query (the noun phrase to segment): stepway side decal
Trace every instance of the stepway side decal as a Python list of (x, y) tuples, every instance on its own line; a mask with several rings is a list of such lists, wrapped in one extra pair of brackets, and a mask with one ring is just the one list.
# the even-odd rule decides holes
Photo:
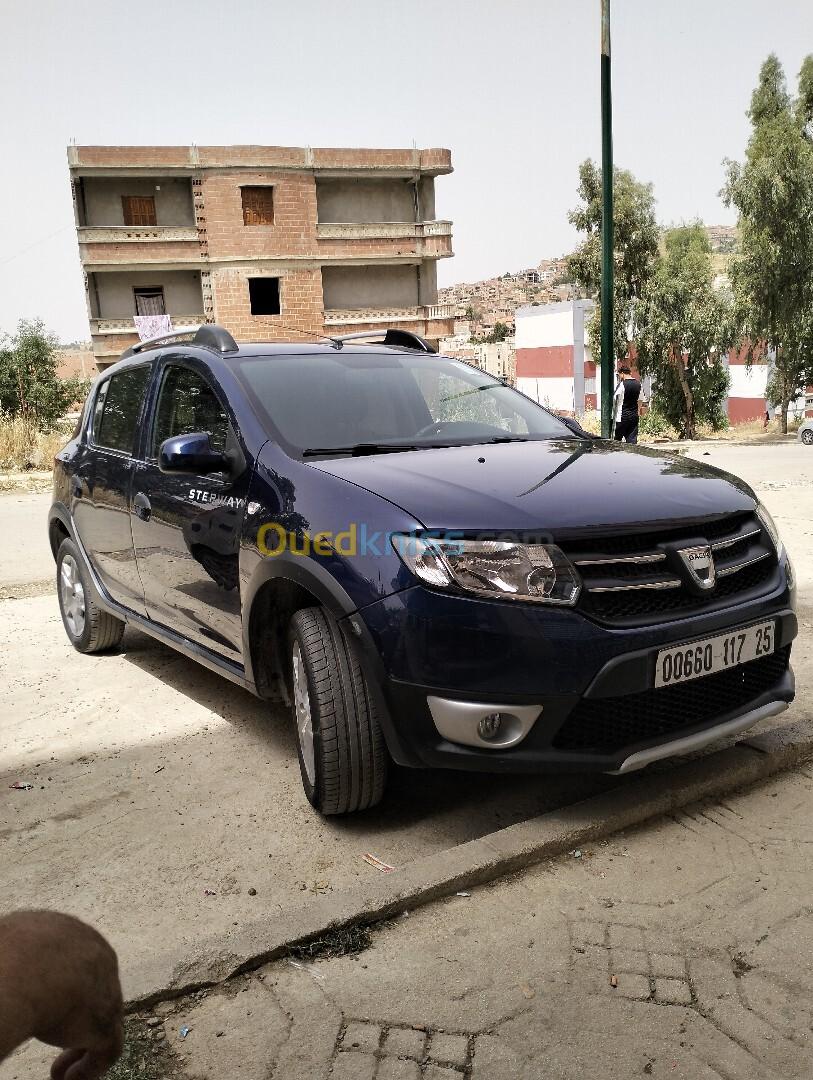
[(244, 499), (231, 496), (226, 496), (213, 492), (191, 488), (188, 494), (188, 499), (195, 502), (228, 507), (233, 508), (241, 508), (244, 504)]

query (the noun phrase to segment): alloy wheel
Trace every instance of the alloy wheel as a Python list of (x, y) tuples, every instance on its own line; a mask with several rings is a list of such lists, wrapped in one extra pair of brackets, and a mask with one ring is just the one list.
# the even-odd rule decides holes
[(307, 677), (300, 648), (299, 642), (295, 642), (293, 649), (292, 662), (294, 702), (298, 737), (302, 759), (309, 782), (315, 785), (315, 753), (312, 715)]
[(60, 591), (63, 614), (73, 636), (78, 639), (82, 635), (85, 624), (85, 600), (84, 591), (76, 561), (72, 555), (66, 555), (62, 561), (60, 572)]

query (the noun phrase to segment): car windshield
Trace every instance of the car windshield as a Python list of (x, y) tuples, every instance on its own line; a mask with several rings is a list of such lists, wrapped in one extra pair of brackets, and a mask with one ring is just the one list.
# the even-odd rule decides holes
[(243, 381), (258, 411), (289, 449), (301, 454), (366, 453), (519, 440), (533, 440), (572, 437), (568, 429), (553, 415), (493, 377), (457, 360), (426, 353), (385, 353), (358, 348), (312, 353), (247, 357), (239, 362)]

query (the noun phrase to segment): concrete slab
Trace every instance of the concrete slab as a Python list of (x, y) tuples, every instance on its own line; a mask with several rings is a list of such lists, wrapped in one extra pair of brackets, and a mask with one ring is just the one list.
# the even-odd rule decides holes
[[(579, 859), (567, 853), (521, 873), (428, 906), (380, 926), (365, 952), (298, 966), (281, 959), (208, 991), (153, 1006), (175, 1051), (171, 1080), (218, 1080), (227, 1073), (250, 1080), (419, 1080), (582, 1080), (586, 1077), (653, 1077), (657, 1080), (806, 1080), (813, 1073), (811, 952), (813, 923), (809, 901), (813, 864), (810, 831), (765, 845), (774, 823), (797, 818), (802, 829), (813, 820), (813, 772), (801, 767), (725, 800), (711, 799), (688, 804), (681, 813), (586, 844)], [(34, 1044), (0, 1068), (0, 1080), (27, 1077), (24, 1066), (39, 1059)], [(709, 881), (720, 880), (731, 903), (710, 894)], [(730, 822), (742, 825), (731, 847)]]

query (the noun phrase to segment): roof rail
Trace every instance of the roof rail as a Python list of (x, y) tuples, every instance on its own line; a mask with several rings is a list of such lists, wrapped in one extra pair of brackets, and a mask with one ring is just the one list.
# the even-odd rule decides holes
[(203, 348), (223, 354), (238, 351), (238, 345), (230, 333), (224, 328), (215, 324), (203, 324), (195, 329), (191, 328), (172, 332), (139, 342), (130, 347), (122, 353), (122, 359), (182, 338), (189, 339), (188, 343)]
[(385, 330), (357, 332), (332, 338), (339, 348), (346, 342), (355, 341), (367, 341), (392, 346), (402, 347), (428, 353), (434, 353), (435, 351), (426, 339), (414, 333), (403, 330), (390, 328)]

